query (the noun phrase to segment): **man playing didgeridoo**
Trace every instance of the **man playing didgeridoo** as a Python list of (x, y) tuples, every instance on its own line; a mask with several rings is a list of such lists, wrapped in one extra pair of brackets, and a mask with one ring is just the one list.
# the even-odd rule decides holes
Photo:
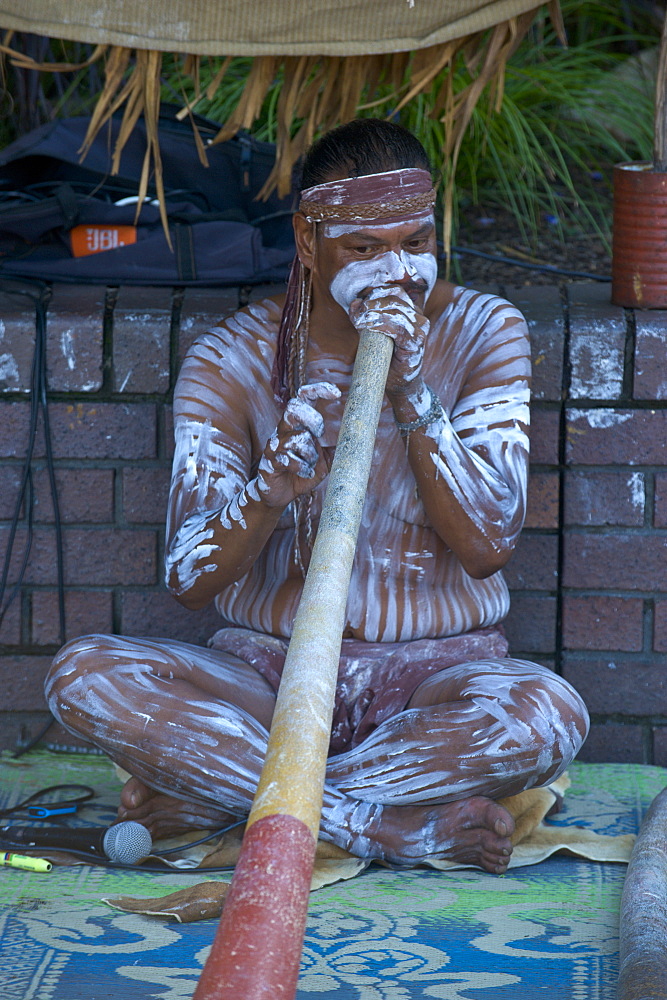
[(168, 588), (185, 606), (196, 610), (214, 600), (225, 625), (204, 649), (175, 641), (94, 635), (70, 643), (57, 656), (46, 686), (53, 711), (65, 726), (98, 745), (133, 776), (123, 788), (119, 818), (139, 820), (156, 836), (192, 826), (212, 827), (248, 813), (261, 771), (279, 679), (322, 502), (361, 327), (371, 324), (395, 341), (349, 592), (320, 836), (358, 855), (408, 865), (430, 855), (503, 873), (510, 859), (513, 817), (495, 800), (553, 780), (571, 762), (587, 733), (587, 711), (573, 688), (544, 667), (510, 658), (499, 624), (508, 611), (508, 592), (501, 571), (512, 552), (523, 521), (526, 489), (529, 362), (526, 324), (516, 309), (504, 300), (437, 280), (432, 180), (426, 154), (415, 138), (397, 125), (368, 119), (340, 127), (315, 144), (305, 161), (300, 208), (293, 219), (298, 253), (286, 296), (251, 304), (195, 342), (183, 366), (176, 393), (176, 447), (169, 509), (166, 559)]

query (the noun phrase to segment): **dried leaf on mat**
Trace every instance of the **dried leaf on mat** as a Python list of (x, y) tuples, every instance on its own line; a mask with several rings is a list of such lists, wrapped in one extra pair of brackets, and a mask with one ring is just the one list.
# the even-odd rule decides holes
[[(229, 882), (206, 881), (158, 898), (135, 898), (127, 896), (102, 901), (122, 911), (175, 919), (183, 923), (218, 917), (222, 911), (225, 898), (229, 890)], [(319, 841), (311, 883), (311, 891), (341, 880), (351, 879), (368, 867), (370, 861), (352, 856), (341, 848)], [(229, 836), (205, 858), (200, 868), (233, 864), (239, 855), (240, 838), (234, 838), (235, 842), (225, 842)]]
[(226, 882), (210, 882), (201, 883), (169, 894), (163, 897), (142, 899), (125, 896), (114, 899), (102, 899), (111, 907), (127, 912), (175, 919), (179, 922), (184, 923), (219, 917), (222, 912), (225, 898), (229, 891), (230, 884)]

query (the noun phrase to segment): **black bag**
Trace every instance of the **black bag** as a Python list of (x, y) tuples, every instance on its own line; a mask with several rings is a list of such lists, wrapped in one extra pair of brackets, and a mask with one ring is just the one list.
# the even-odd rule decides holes
[[(274, 165), (275, 147), (244, 134), (207, 149), (209, 167), (202, 166), (196, 151), (190, 120), (182, 123), (175, 118), (176, 107), (162, 106), (159, 127), (166, 207), (173, 250), (169, 248), (161, 223), (154, 184), (148, 191), (153, 201), (143, 204), (135, 226), (137, 193), (146, 147), (144, 120), (139, 120), (121, 155), (119, 175), (111, 176), (111, 161), (121, 117), (115, 117), (101, 130), (81, 164), (78, 155), (89, 121), (85, 116), (55, 121), (28, 133), (0, 152), (0, 275), (36, 278), (46, 281), (116, 284), (219, 286), (284, 281), (295, 251), (291, 223), (295, 194), (281, 200), (275, 193), (266, 201), (254, 200)], [(220, 127), (198, 116), (194, 119), (205, 146)]]

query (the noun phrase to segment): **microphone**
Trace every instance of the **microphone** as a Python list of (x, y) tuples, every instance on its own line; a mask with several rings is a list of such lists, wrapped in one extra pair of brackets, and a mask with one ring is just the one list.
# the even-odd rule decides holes
[(70, 827), (53, 828), (22, 826), (0, 827), (0, 841), (31, 848), (39, 850), (43, 848), (86, 853), (105, 858), (113, 862), (132, 865), (145, 858), (150, 854), (152, 847), (152, 839), (148, 830), (136, 821), (125, 821), (108, 827)]

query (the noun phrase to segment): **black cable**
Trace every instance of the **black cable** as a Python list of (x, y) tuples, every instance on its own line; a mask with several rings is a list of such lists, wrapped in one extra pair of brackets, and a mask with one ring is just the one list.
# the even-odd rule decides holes
[[(8, 540), (0, 580), (0, 623), (21, 590), (33, 542), (34, 496), (32, 466), (41, 409), (44, 431), (47, 470), (53, 507), (56, 542), (57, 579), (59, 606), (59, 633), (60, 645), (64, 644), (66, 637), (66, 623), (64, 577), (64, 549), (49, 418), (47, 394), (46, 353), (47, 309), (51, 294), (51, 286), (39, 281), (17, 281), (1, 279), (0, 290), (10, 296), (21, 296), (31, 299), (35, 308), (35, 343), (31, 368), (30, 399), (30, 415), (27, 447), (19, 489), (8, 533)], [(16, 582), (7, 596), (7, 590), (21, 510), (25, 503), (26, 537)], [(15, 758), (27, 752), (40, 741), (53, 723), (52, 719), (23, 747), (14, 754)]]
[[(91, 852), (67, 847), (61, 849), (60, 853), (70, 854), (96, 865), (112, 869), (131, 870), (147, 872), (191, 874), (198, 871), (208, 873), (234, 870), (235, 865), (208, 867), (203, 868), (195, 867), (182, 868), (171, 866), (165, 861), (164, 865), (148, 864), (127, 864), (111, 861)], [(161, 859), (173, 854), (182, 853), (194, 847), (211, 840), (222, 836), (229, 831), (247, 823), (247, 817), (234, 823), (213, 831), (201, 838), (183, 845), (158, 852), (151, 853), (151, 859)], [(11, 844), (5, 837), (2, 850), (16, 847), (21, 845)], [(57, 820), (43, 819), (45, 823), (57, 823)], [(30, 848), (33, 857), (40, 848)], [(0, 843), (4, 840), (0, 830)], [(44, 791), (53, 791), (52, 787)], [(56, 850), (54, 847), (48, 850)], [(52, 786), (56, 788), (62, 786)], [(44, 793), (35, 793), (39, 795)]]
[[(27, 450), (18, 494), (9, 529), (7, 547), (5, 552), (4, 563), (0, 580), (0, 624), (17, 595), (21, 585), (29, 557), (32, 541), (32, 525), (34, 498), (32, 486), (32, 461), (36, 437), (39, 412), (39, 396), (35, 389), (38, 367), (40, 363), (40, 345), (36, 331), (35, 346), (32, 362), (30, 402), (30, 415)], [(6, 601), (5, 596), (13, 551), (22, 506), (26, 499), (27, 534), (21, 567), (15, 585)], [(36, 303), (36, 298), (31, 295), (30, 291), (18, 289), (13, 283), (9, 286), (3, 281), (1, 286), (3, 291), (9, 294), (18, 294), (29, 295)], [(40, 295), (47, 286), (41, 284), (36, 295)]]
[(160, 852), (155, 856), (164, 857), (171, 854), (182, 852), (185, 849), (194, 847), (218, 837), (222, 836), (229, 831), (247, 823), (247, 818), (245, 818), (218, 830), (216, 830), (198, 840), (179, 847), (171, 848)]
[(56, 541), (56, 555), (59, 620), (59, 646), (65, 645), (66, 637), (66, 625), (64, 575), (64, 550), (62, 526), (55, 471), (47, 396), (46, 361), (46, 335), (47, 325), (46, 302), (43, 297), (36, 303), (36, 338), (41, 344), (38, 374), (38, 387), (39, 401), (41, 406), (44, 431), (47, 470), (53, 510)]
[[(556, 274), (568, 277), (576, 277), (603, 282), (611, 282), (611, 276), (558, 268), (551, 265), (543, 265), (526, 261), (522, 261), (500, 255), (496, 255), (471, 248), (452, 245), (451, 250), (453, 252), (478, 256), (495, 262), (534, 270), (539, 272)], [(440, 257), (444, 260), (445, 255), (441, 253)]]
[(52, 715), (41, 729), (24, 745), (19, 746), (13, 755), (13, 759), (17, 759), (35, 747), (43, 738), (56, 721)]

